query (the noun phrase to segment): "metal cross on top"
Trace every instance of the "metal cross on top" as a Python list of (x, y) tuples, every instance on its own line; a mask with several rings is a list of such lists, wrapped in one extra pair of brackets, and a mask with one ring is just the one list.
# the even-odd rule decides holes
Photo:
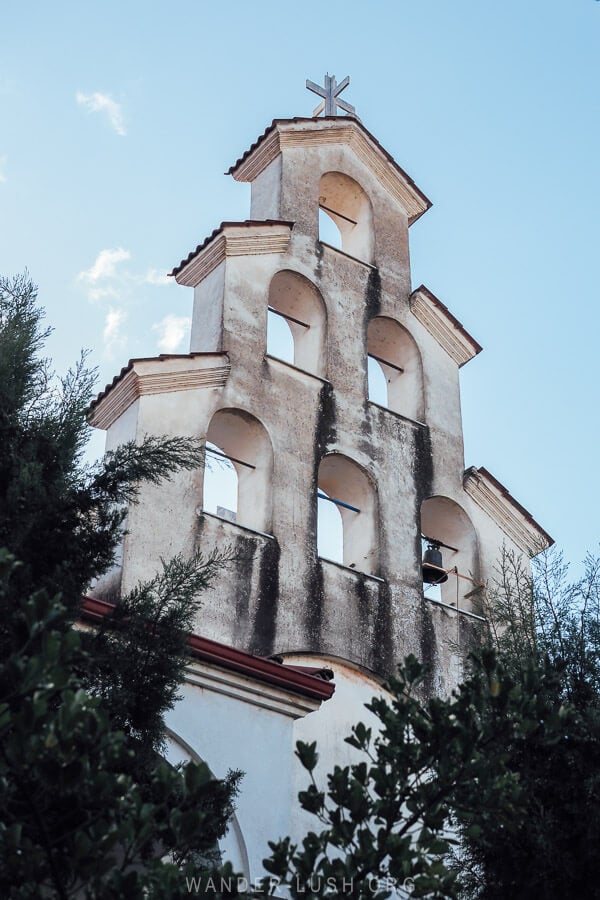
[(343, 90), (347, 87), (350, 81), (349, 75), (345, 77), (342, 82), (338, 85), (336, 81), (335, 75), (329, 76), (327, 73), (324, 78), (325, 84), (324, 88), (307, 79), (306, 84), (306, 88), (317, 94), (325, 99), (313, 110), (313, 116), (319, 116), (323, 111), (326, 116), (336, 116), (336, 107), (339, 107), (351, 115), (355, 115), (355, 108), (350, 104), (340, 99), (339, 96)]

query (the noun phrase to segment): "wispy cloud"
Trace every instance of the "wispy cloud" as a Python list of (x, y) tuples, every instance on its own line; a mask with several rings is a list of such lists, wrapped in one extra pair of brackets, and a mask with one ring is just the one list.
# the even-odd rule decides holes
[(5, 172), (5, 168), (7, 161), (7, 156), (0, 156), (0, 183), (5, 183), (7, 179)]
[(97, 92), (90, 94), (85, 94), (81, 92), (77, 92), (76, 97), (77, 104), (83, 107), (89, 112), (99, 112), (106, 113), (110, 126), (119, 136), (126, 136), (126, 131), (122, 109), (119, 103), (108, 94)]
[[(106, 357), (111, 358), (124, 349), (131, 336), (127, 327), (128, 309), (139, 308), (143, 297), (157, 290), (162, 290), (170, 282), (159, 268), (148, 267), (145, 272), (132, 271), (129, 264), (131, 252), (123, 247), (110, 247), (100, 250), (90, 267), (79, 272), (77, 276), (77, 284), (84, 290), (88, 300), (103, 311), (104, 321), (102, 328), (103, 350)], [(159, 332), (160, 345), (163, 352), (174, 352), (189, 328), (190, 320), (170, 315), (155, 327)]]
[(188, 317), (179, 317), (171, 314), (164, 317), (161, 321), (156, 323), (152, 326), (154, 331), (158, 332), (159, 336), (157, 344), (159, 351), (166, 353), (174, 353), (179, 349), (185, 337), (188, 335), (192, 320)]
[[(130, 259), (130, 252), (122, 248), (108, 248), (100, 251), (93, 265), (87, 270), (82, 271), (78, 275), (79, 280), (94, 284), (101, 280), (116, 277), (117, 273), (116, 268), (118, 263)], [(102, 289), (105, 294), (107, 289)]]
[(103, 333), (104, 350), (106, 354), (110, 356), (114, 351), (123, 347), (125, 342), (122, 332), (122, 326), (127, 317), (127, 313), (122, 309), (110, 307), (106, 315)]
[(163, 270), (155, 269), (149, 269), (143, 278), (143, 282), (154, 285), (167, 285), (171, 283), (171, 280)]

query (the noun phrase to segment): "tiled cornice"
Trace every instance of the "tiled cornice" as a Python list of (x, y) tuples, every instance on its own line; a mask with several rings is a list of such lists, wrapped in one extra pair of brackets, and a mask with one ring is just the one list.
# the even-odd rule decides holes
[(94, 405), (89, 417), (90, 425), (102, 429), (107, 429), (141, 396), (224, 386), (231, 367), (225, 354), (192, 354), (187, 358), (160, 358), (139, 360), (132, 360), (128, 370), (104, 395), (101, 400)]
[(227, 257), (284, 253), (288, 249), (292, 223), (250, 223), (244, 222), (239, 224), (231, 223), (222, 226), (184, 262), (173, 271), (177, 282), (183, 285), (195, 287)]
[(430, 291), (423, 284), (410, 295), (410, 309), (415, 316), (440, 345), (460, 367), (477, 355), (482, 349), (476, 340), (467, 332), (459, 321), (454, 317), (443, 303)]
[(498, 525), (515, 544), (532, 557), (553, 543), (553, 539), (512, 496), (505, 487), (484, 468), (470, 467), (465, 473), (463, 481), (464, 490)]
[(287, 147), (298, 147), (307, 148), (346, 144), (379, 181), (384, 189), (403, 206), (411, 224), (431, 206), (430, 202), (360, 122), (348, 117), (343, 117), (336, 119), (316, 119), (276, 120), (273, 125), (230, 171), (237, 181), (252, 181)]

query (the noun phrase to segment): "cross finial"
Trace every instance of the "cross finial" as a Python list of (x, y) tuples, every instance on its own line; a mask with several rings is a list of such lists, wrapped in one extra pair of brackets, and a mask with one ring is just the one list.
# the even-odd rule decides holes
[(355, 108), (350, 104), (340, 99), (339, 96), (348, 85), (350, 81), (349, 75), (345, 77), (342, 82), (338, 85), (336, 81), (335, 75), (330, 76), (326, 74), (324, 79), (325, 85), (322, 87), (307, 79), (306, 84), (306, 88), (324, 98), (322, 102), (317, 106), (313, 112), (313, 116), (319, 116), (323, 111), (326, 116), (336, 116), (336, 107), (339, 107), (351, 115), (355, 115)]

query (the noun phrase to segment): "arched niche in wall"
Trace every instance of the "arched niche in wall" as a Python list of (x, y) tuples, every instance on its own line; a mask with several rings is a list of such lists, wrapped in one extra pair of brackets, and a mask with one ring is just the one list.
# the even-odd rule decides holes
[[(273, 455), (270, 439), (266, 430), (260, 421), (244, 410), (228, 408), (219, 410), (212, 417), (206, 437), (207, 449), (204, 477), (203, 498), (203, 508), (208, 511), (216, 511), (221, 516), (258, 531), (269, 532), (271, 525), (271, 480)], [(223, 479), (224, 468), (229, 472), (233, 469), (237, 478), (236, 508), (232, 510), (219, 506), (220, 511), (207, 509), (204, 499), (212, 498), (219, 493), (219, 478)]]
[[(268, 297), (267, 352), (310, 372), (322, 376), (326, 371), (325, 348), (326, 324), (327, 320), (325, 304), (319, 291), (309, 280), (300, 274), (291, 270), (282, 270), (274, 275), (270, 284)], [(293, 343), (291, 358), (283, 335), (276, 329), (284, 323), (288, 327)]]
[(401, 324), (389, 317), (377, 316), (369, 322), (367, 333), (367, 348), (369, 372), (369, 399), (414, 420), (423, 421), (424, 413), (423, 380), (421, 356), (415, 340)]
[(442, 496), (434, 496), (423, 501), (421, 508), (421, 534), (446, 546), (440, 546), (442, 557), (442, 567), (447, 570), (456, 568), (459, 574), (469, 578), (459, 578), (450, 573), (447, 581), (439, 586), (442, 601), (455, 606), (458, 598), (459, 608), (471, 610), (479, 577), (479, 561), (477, 535), (470, 519), (461, 506), (449, 498)]
[[(341, 249), (353, 257), (368, 263), (373, 263), (374, 248), (373, 220), (371, 202), (363, 189), (355, 180), (340, 172), (327, 172), (321, 177), (319, 191), (319, 211), (323, 213), (334, 223), (340, 234)], [(320, 229), (319, 236), (323, 242), (336, 244), (331, 238)]]
[[(342, 524), (342, 558), (334, 560), (348, 567), (372, 574), (377, 574), (379, 562), (378, 557), (378, 523), (376, 490), (369, 477), (362, 467), (344, 455), (334, 453), (326, 455), (321, 461), (318, 474), (318, 502), (336, 505)], [(318, 527), (317, 544), (319, 555), (326, 555), (319, 552), (327, 546), (327, 535), (320, 533)], [(321, 529), (324, 522), (321, 516)]]

